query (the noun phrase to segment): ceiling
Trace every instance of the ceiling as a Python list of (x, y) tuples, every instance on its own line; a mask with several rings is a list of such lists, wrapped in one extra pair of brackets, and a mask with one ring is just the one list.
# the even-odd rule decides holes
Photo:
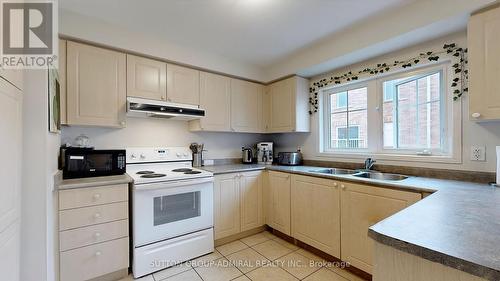
[(261, 67), (267, 67), (302, 49), (307, 47), (349, 26), (363, 21), (370, 17), (388, 10), (398, 8), (416, 0), (248, 0), (84, 0), (59, 0), (60, 8), (100, 20), (125, 29), (162, 38), (173, 44), (225, 56), (231, 59)]

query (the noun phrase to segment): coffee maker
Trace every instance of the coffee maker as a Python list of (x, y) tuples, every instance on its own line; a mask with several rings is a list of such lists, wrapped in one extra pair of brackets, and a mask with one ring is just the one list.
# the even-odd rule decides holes
[(258, 143), (257, 144), (257, 160), (258, 164), (272, 164), (273, 160), (273, 142), (260, 142)]

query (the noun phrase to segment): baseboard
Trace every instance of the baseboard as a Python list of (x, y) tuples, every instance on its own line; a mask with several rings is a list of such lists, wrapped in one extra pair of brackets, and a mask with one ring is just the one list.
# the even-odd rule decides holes
[(215, 247), (235, 241), (244, 238), (261, 232), (267, 229), (266, 225), (259, 227), (242, 232), (226, 237), (215, 240)]
[(128, 268), (125, 268), (99, 277), (89, 280), (90, 281), (114, 281), (122, 279), (128, 276), (129, 272)]

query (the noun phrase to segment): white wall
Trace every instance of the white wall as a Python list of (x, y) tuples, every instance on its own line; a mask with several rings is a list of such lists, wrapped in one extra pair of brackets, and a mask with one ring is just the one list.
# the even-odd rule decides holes
[(60, 135), (48, 133), (48, 109), (47, 104), (48, 98), (47, 94), (48, 84), (47, 70), (27, 70), (24, 77), (23, 119), (23, 167), (24, 175), (22, 179), (21, 244), (21, 281), (55, 280), (57, 263), (55, 239), (56, 229), (55, 225), (56, 219), (54, 214), (57, 204), (53, 190), (54, 184), (54, 175), (57, 171), (57, 156), (60, 143)]
[(60, 9), (59, 14), (59, 34), (119, 48), (153, 56), (218, 72), (225, 73), (258, 81), (265, 81), (264, 72), (261, 68), (255, 66), (234, 61), (220, 55), (209, 53), (203, 50), (197, 49), (193, 46), (182, 46), (174, 45), (164, 38), (159, 38), (133, 32), (115, 26), (94, 18), (90, 18), (67, 10)]
[(349, 27), (311, 45), (307, 46), (288, 56), (281, 61), (266, 69), (266, 77), (271, 80), (291, 74), (298, 74), (307, 76), (314, 75), (339, 67), (345, 63), (356, 63), (378, 55), (439, 37), (464, 28), (469, 14), (473, 11), (495, 1), (493, 0), (419, 0), (395, 10), (390, 10)]
[(122, 129), (93, 128), (85, 127), (63, 127), (62, 139), (63, 143), (71, 142), (80, 134), (84, 134), (91, 138), (92, 144), (97, 148), (122, 148), (138, 146), (188, 146), (192, 142), (204, 143), (207, 151), (204, 155), (204, 159), (241, 158), (241, 146), (253, 146), (256, 142), (268, 139), (266, 136), (257, 134), (231, 133), (189, 132), (187, 121), (180, 121), (150, 118), (132, 118), (128, 117), (126, 128)]
[[(469, 121), (467, 93), (462, 98), (462, 163), (458, 164), (423, 163), (419, 162), (377, 161), (382, 164), (428, 167), (494, 172), (496, 171), (496, 163), (495, 146), (500, 145), (500, 123), (496, 122), (484, 123), (478, 123)], [(319, 114), (317, 113), (311, 117), (312, 126), (311, 133), (307, 134), (293, 134), (273, 135), (273, 139), (276, 144), (276, 151), (294, 150), (300, 145), (305, 159), (315, 160), (332, 161), (360, 162), (360, 160), (319, 156), (318, 153), (318, 122)], [(381, 62), (385, 62), (410, 56), (417, 54), (422, 50), (428, 50), (441, 46), (445, 43), (455, 42), (462, 46), (466, 46), (466, 36), (465, 32), (460, 32), (435, 40), (417, 45), (376, 58), (372, 59), (331, 72), (350, 70), (355, 70)], [(470, 161), (470, 149), (472, 145), (481, 145), (486, 146), (486, 161), (482, 162)], [(315, 79), (330, 75), (321, 75), (312, 79)]]

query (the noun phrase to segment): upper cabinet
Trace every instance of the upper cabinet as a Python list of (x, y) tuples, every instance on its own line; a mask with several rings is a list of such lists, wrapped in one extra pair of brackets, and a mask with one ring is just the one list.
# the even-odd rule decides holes
[(262, 132), (263, 126), (262, 118), (263, 119), (262, 109), (263, 107), (263, 92), (264, 88), (262, 85), (237, 79), (231, 79), (231, 129), (238, 132), (257, 133)]
[(308, 103), (309, 99), (309, 85), (307, 79), (296, 76), (290, 78), (273, 83), (268, 86), (265, 99), (269, 106), (266, 110), (263, 115), (266, 118), (265, 123), (265, 132), (273, 133), (294, 132), (310, 132), (310, 124), (309, 107)]
[(167, 100), (167, 64), (163, 62), (136, 56), (132, 55), (127, 55), (127, 96), (158, 100)]
[(195, 120), (189, 122), (189, 129), (195, 131), (231, 131), (231, 124), (230, 120), (231, 114), (231, 86), (231, 79), (225, 76), (204, 72), (200, 72), (200, 107), (205, 109), (205, 117)]
[(59, 40), (59, 49), (58, 64), (58, 68), (60, 88), (60, 106), (61, 124), (66, 125), (67, 123), (67, 109), (66, 78), (66, 61), (67, 53), (66, 55), (67, 45), (67, 40)]
[(200, 103), (200, 72), (197, 70), (170, 64), (167, 64), (167, 101), (177, 103), (193, 105), (198, 106)]
[(496, 8), (484, 11), (471, 16), (468, 26), (468, 48), (469, 52), (468, 56), (470, 70), (469, 77), (469, 116), (471, 120), (500, 120), (500, 85), (498, 82), (500, 79), (500, 35), (500, 6)]
[(67, 123), (70, 125), (87, 125), (111, 127), (121, 127), (125, 126), (126, 99), (126, 55), (123, 53), (73, 42), (67, 42)]

